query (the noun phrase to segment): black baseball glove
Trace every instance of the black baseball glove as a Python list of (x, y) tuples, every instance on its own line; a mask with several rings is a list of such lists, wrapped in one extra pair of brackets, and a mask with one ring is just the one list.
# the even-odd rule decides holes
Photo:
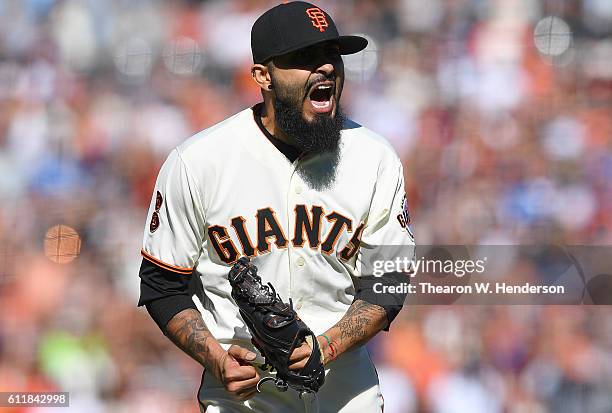
[[(277, 387), (280, 391), (286, 391), (289, 386), (299, 392), (317, 392), (324, 382), (325, 376), (324, 368), (321, 359), (321, 352), (315, 335), (294, 311), (291, 299), (288, 304), (284, 303), (277, 294), (272, 284), (263, 285), (261, 279), (257, 274), (257, 268), (248, 258), (242, 257), (231, 269), (228, 276), (232, 289), (232, 297), (238, 306), (242, 317), (251, 332), (253, 343), (264, 357), (266, 364), (276, 370), (276, 378), (268, 377), (263, 379), (258, 383), (257, 388), (266, 380), (274, 380)], [(311, 355), (303, 368), (298, 371), (289, 370), (289, 358), (295, 348), (299, 347), (305, 340), (309, 343), (312, 349)]]

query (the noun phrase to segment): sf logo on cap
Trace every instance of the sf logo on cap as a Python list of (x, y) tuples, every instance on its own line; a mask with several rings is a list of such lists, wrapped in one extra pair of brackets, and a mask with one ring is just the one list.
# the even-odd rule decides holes
[(317, 7), (313, 7), (315, 8), (310, 8), (306, 10), (307, 16), (311, 19), (312, 23), (315, 28), (319, 29), (320, 32), (324, 32), (329, 25), (326, 18), (325, 14)]

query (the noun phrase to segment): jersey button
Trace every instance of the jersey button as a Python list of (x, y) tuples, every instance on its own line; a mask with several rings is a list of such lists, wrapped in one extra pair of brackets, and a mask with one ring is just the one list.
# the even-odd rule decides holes
[(305, 262), (305, 261), (303, 257), (299, 257), (297, 260), (297, 265), (301, 267), (304, 266)]
[(301, 186), (297, 186), (295, 189), (296, 194), (301, 194), (302, 192), (302, 188)]

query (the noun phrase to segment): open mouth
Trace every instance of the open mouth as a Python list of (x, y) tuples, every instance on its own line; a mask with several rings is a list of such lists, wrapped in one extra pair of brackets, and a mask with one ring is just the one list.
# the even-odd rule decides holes
[(309, 99), (312, 106), (315, 111), (319, 113), (323, 113), (331, 111), (333, 104), (333, 90), (334, 92), (333, 82), (323, 82), (315, 85), (311, 88), (309, 95)]

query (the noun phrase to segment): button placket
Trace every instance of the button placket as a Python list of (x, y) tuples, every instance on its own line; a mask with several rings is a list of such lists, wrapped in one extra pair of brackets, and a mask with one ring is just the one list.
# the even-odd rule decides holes
[(300, 258), (293, 252), (295, 251), (291, 241), (294, 235), (292, 232), (294, 223), (292, 223), (293, 211), (292, 205), (296, 204), (295, 195), (301, 193), (301, 188), (296, 174), (297, 160), (292, 165), (292, 169), (290, 177), (286, 200), (287, 226), (287, 234), (289, 239), (287, 252), (289, 261), (289, 292), (290, 296), (294, 295), (293, 275), (297, 268), (294, 264)]

